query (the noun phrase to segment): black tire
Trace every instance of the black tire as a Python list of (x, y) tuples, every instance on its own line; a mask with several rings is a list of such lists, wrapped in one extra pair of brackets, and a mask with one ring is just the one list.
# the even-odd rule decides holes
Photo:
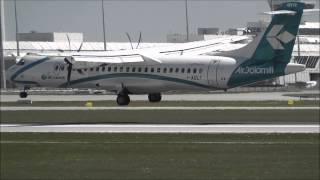
[(19, 98), (27, 98), (28, 95), (27, 92), (20, 92), (19, 96), (21, 97)]
[(127, 95), (118, 95), (117, 98), (117, 104), (120, 106), (125, 106), (129, 104), (130, 102), (130, 97)]
[(162, 97), (160, 93), (155, 93), (151, 94), (148, 94), (149, 103), (150, 102), (160, 102), (162, 98)]

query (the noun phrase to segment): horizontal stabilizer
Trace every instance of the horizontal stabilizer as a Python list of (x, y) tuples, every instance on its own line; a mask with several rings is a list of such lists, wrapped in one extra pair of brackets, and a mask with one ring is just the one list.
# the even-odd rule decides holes
[(290, 15), (294, 15), (297, 13), (295, 11), (285, 10), (276, 10), (278, 11), (274, 11), (264, 12), (264, 14), (275, 15), (286, 14)]
[(306, 13), (315, 13), (320, 12), (320, 9), (304, 9), (303, 12)]

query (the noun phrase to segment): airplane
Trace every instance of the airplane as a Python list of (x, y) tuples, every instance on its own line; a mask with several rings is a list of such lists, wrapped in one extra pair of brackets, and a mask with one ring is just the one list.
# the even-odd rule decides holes
[(102, 53), (84, 54), (86, 55), (77, 54), (70, 56), (50, 56), (34, 54), (29, 54), (23, 57), (13, 66), (8, 69), (7, 74), (9, 81), (24, 89), (20, 94), (20, 98), (26, 98), (28, 89), (34, 87), (59, 87), (82, 88), (99, 88), (114, 92), (117, 96), (116, 103), (121, 106), (130, 104), (130, 94), (148, 94), (148, 98), (150, 102), (157, 102), (161, 101), (162, 97), (161, 93), (169, 91), (202, 91), (223, 90), (289, 74), (299, 72), (305, 70), (305, 66), (300, 64), (290, 63), (291, 56), (299, 26), (304, 9), (304, 3), (296, 2), (283, 3), (277, 11), (268, 12), (267, 14), (273, 14), (272, 19), (269, 25), (264, 32), (259, 35), (247, 45), (239, 49), (218, 53), (214, 55), (177, 55), (157, 53), (153, 51), (138, 50), (115, 52), (109, 52), (108, 55)]

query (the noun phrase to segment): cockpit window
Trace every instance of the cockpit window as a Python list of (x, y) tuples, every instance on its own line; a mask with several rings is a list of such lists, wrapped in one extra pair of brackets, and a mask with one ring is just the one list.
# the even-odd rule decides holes
[(15, 64), (18, 65), (24, 65), (25, 61), (26, 60), (22, 59), (20, 60)]

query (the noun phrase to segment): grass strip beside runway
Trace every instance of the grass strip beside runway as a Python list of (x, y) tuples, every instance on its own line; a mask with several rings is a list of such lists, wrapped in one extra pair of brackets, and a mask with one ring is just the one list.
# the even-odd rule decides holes
[(88, 111), (78, 110), (70, 110), (61, 111), (57, 110), (47, 111), (36, 110), (30, 111), (1, 111), (1, 123), (7, 123), (11, 124), (16, 123), (59, 124), (78, 124), (82, 123), (91, 124), (114, 123), (131, 123), (154, 124), (226, 124), (233, 123), (240, 124), (244, 123), (263, 124), (269, 123), (276, 124), (284, 124), (289, 123), (293, 124), (306, 123), (319, 123), (319, 110), (302, 110), (297, 110), (158, 110), (154, 111), (148, 110), (128, 110), (124, 111), (120, 110), (92, 110)]
[(1, 179), (133, 179), (183, 179), (272, 179), (319, 179), (319, 134), (313, 134), (87, 134), (65, 133), (1, 133)]

